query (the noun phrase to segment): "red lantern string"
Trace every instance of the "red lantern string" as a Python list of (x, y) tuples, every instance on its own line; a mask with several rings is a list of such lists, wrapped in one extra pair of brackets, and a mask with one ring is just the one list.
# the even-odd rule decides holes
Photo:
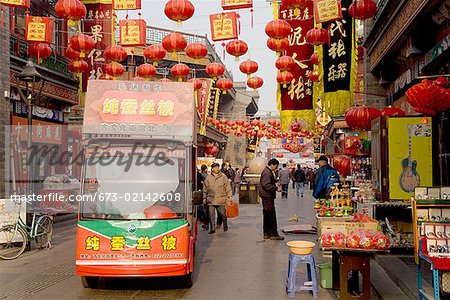
[(0, 26), (3, 27), (4, 25), (4, 10), (2, 6), (0, 9), (1, 15)]
[(238, 24), (238, 36), (239, 36), (241, 32), (241, 28), (240, 15), (241, 14), (237, 13), (236, 16)]
[(254, 10), (252, 9), (250, 9), (251, 15), (251, 27), (253, 30), (254, 18)]
[(221, 44), (223, 48), (223, 54), (222, 55), (224, 61), (225, 59), (225, 48), (226, 44), (224, 42)]

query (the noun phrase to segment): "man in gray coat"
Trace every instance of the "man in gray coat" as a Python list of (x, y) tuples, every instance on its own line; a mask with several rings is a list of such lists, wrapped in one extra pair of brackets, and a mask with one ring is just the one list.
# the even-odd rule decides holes
[(288, 197), (288, 191), (290, 179), (290, 172), (287, 168), (287, 164), (283, 164), (283, 169), (279, 171), (279, 180), (282, 188), (281, 197), (287, 199)]

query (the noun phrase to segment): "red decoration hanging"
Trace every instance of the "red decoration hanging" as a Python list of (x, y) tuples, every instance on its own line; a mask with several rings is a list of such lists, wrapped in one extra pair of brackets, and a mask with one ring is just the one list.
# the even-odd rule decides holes
[(143, 19), (131, 20), (119, 20), (119, 36), (120, 44), (127, 47), (131, 47), (146, 46), (146, 23)]
[(52, 50), (48, 44), (46, 43), (32, 43), (28, 48), (28, 54), (33, 57), (37, 58), (38, 64), (42, 63), (42, 59), (44, 59), (48, 57), (52, 54)]
[(208, 54), (208, 50), (205, 44), (204, 44), (200, 42), (196, 42), (191, 44), (190, 44), (185, 48), (186, 55), (196, 60), (203, 58)]
[(275, 64), (276, 68), (280, 70), (281, 71), (290, 71), (296, 64), (294, 60), (291, 56), (283, 55), (285, 56), (282, 56), (277, 59)]
[(282, 52), (286, 51), (289, 46), (289, 40), (286, 38), (280, 39), (270, 38), (267, 40), (267, 44), (268, 48), (280, 55)]
[(406, 91), (406, 99), (410, 105), (414, 108), (415, 111), (428, 115), (433, 116), (440, 112), (450, 109), (450, 91), (442, 86), (446, 83), (444, 78), (437, 80), (433, 82), (430, 80), (425, 79), (420, 83), (415, 85)]
[(52, 43), (53, 38), (54, 20), (48, 17), (26, 16), (25, 35), (25, 40), (31, 42), (37, 42)]
[(80, 76), (83, 73), (88, 71), (89, 70), (89, 66), (87, 62), (83, 60), (71, 60), (68, 66), (69, 70), (73, 72), (76, 76)]
[(340, 175), (345, 177), (350, 175), (351, 168), (350, 167), (350, 163), (351, 161), (349, 157), (344, 155), (338, 155), (333, 157), (333, 166), (340, 174)]
[(137, 72), (138, 76), (148, 79), (154, 77), (156, 74), (156, 68), (152, 65), (147, 63), (143, 63), (145, 64), (141, 64), (137, 69)]
[(218, 63), (211, 63), (207, 65), (205, 70), (207, 74), (215, 79), (220, 76), (224, 74), (225, 70), (225, 68), (222, 64)]
[(316, 52), (314, 52), (311, 57), (310, 60), (310, 62), (314, 65), (318, 65), (319, 63), (319, 54)]
[(105, 73), (113, 77), (113, 79), (116, 79), (117, 77), (122, 75), (125, 71), (125, 70), (124, 66), (117, 62), (110, 62), (112, 63), (108, 63), (103, 69)]
[(371, 124), (372, 120), (376, 119), (376, 118), (381, 116), (381, 112), (377, 108), (368, 106), (359, 106), (355, 107), (352, 107), (347, 110), (345, 116), (345, 120), (350, 129), (371, 130)]
[(159, 60), (161, 60), (165, 58), (167, 52), (166, 51), (161, 44), (153, 44), (146, 48), (144, 52), (144, 55), (146, 59), (153, 61), (153, 65), (156, 66), (157, 66)]
[(282, 5), (285, 5), (291, 8), (303, 8), (307, 6), (311, 1), (312, 0), (283, 0), (281, 1)]
[(107, 47), (104, 52), (104, 57), (105, 59), (117, 62), (120, 62), (125, 60), (127, 56), (127, 52), (122, 46), (118, 45), (113, 45)]
[(244, 41), (240, 40), (234, 40), (229, 42), (228, 42), (226, 46), (226, 50), (230, 55), (234, 56), (236, 61), (239, 61), (239, 56), (241, 56), (247, 53), (248, 49), (248, 46)]
[(242, 73), (247, 74), (248, 79), (249, 78), (251, 74), (255, 73), (258, 69), (258, 65), (256, 62), (249, 59), (245, 61), (244, 61), (240, 64), (239, 68)]
[(166, 3), (164, 10), (165, 15), (171, 20), (176, 21), (178, 26), (181, 26), (182, 22), (187, 20), (191, 18), (193, 15), (195, 11), (194, 5), (189, 1), (187, 0), (171, 0)]
[(172, 53), (172, 58), (176, 59), (177, 55), (177, 52), (181, 52), (184, 51), (187, 46), (187, 42), (185, 38), (182, 34), (176, 33), (172, 33), (164, 37), (162, 41), (162, 45), (167, 52)]
[(72, 60), (78, 60), (80, 57), (81, 53), (72, 49), (73, 48), (69, 47), (66, 49), (65, 56), (68, 58)]
[(87, 11), (86, 7), (81, 1), (77, 0), (58, 0), (55, 6), (55, 12), (58, 17), (69, 21), (69, 25), (72, 26), (76, 22), (80, 20), (85, 18)]
[[(11, 7), (13, 9), (16, 7), (29, 8), (30, 6), (30, 0), (0, 0), (0, 5), (3, 5)], [(10, 14), (13, 15), (14, 11)]]
[(226, 94), (229, 89), (233, 88), (233, 82), (230, 80), (226, 78), (220, 78), (216, 83), (216, 88), (220, 89), (223, 93), (224, 94)]
[(318, 70), (314, 70), (309, 72), (308, 77), (312, 82), (318, 82), (320, 77), (320, 72)]
[(193, 84), (194, 90), (196, 91), (201, 89), (202, 87), (202, 81), (201, 79), (193, 78), (191, 79), (189, 79), (188, 82), (192, 82)]
[(390, 117), (395, 116), (404, 116), (407, 114), (402, 109), (395, 107), (388, 106), (381, 111), (381, 115), (384, 116)]
[(177, 77), (179, 82), (181, 82), (185, 76), (186, 78), (190, 73), (190, 69), (187, 65), (182, 63), (178, 63), (173, 66), (172, 65), (171, 72), (174, 77)]
[(306, 41), (310, 44), (317, 46), (325, 44), (329, 42), (329, 34), (327, 30), (320, 28), (313, 28), (308, 31), (306, 35)]
[(286, 88), (288, 84), (290, 84), (294, 78), (292, 73), (291, 73), (288, 71), (282, 71), (284, 72), (280, 72), (277, 76), (277, 81), (278, 83), (283, 85), (283, 88)]
[(254, 90), (255, 90), (263, 86), (263, 82), (264, 83), (262, 78), (258, 76), (251, 76), (247, 81), (247, 86), (248, 86)]
[(95, 43), (92, 37), (85, 34), (79, 34), (72, 36), (69, 41), (69, 44), (72, 49), (81, 53), (80, 56), (82, 58), (86, 56), (86, 53), (88, 53), (94, 49), (95, 45)]
[(280, 39), (287, 38), (291, 32), (292, 28), (290, 24), (287, 21), (279, 19), (278, 19), (270, 21), (266, 26), (265, 29), (266, 34), (271, 38)]
[(349, 7), (348, 11), (349, 11), (350, 16), (351, 16), (356, 19), (365, 20), (371, 18), (375, 15), (377, 8), (377, 7), (376, 3), (372, 0), (355, 0)]

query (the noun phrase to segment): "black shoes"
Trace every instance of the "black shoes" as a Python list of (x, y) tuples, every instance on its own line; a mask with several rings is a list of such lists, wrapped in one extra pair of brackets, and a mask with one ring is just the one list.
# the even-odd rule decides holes
[(212, 230), (207, 233), (211, 234), (214, 234), (215, 232), (215, 230)]
[(284, 237), (277, 235), (279, 236), (272, 236), (271, 235), (270, 240), (284, 240)]
[(270, 239), (270, 235), (264, 235), (264, 239)]

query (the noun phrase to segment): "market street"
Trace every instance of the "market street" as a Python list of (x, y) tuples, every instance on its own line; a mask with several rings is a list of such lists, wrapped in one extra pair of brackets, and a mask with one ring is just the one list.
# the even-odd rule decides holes
[[(0, 261), (0, 299), (172, 299), (289, 299), (285, 292), (285, 279), (289, 249), (286, 245), (286, 241), (299, 239), (314, 241), (317, 235), (287, 235), (285, 241), (262, 240), (262, 210), (260, 204), (240, 205), (240, 216), (229, 221), (229, 232), (218, 230), (214, 236), (209, 235), (199, 225), (199, 237), (197, 242), (194, 278), (194, 286), (190, 289), (179, 289), (173, 279), (161, 280), (136, 279), (122, 280), (107, 280), (99, 290), (84, 289), (78, 276), (74, 275), (75, 267), (74, 261), (75, 253), (75, 221), (67, 221), (55, 225), (54, 246), (51, 250), (31, 251), (12, 261)], [(290, 225), (289, 218), (298, 210), (301, 224), (315, 224), (313, 203), (309, 189), (306, 196), (297, 200), (294, 190), (290, 189), (289, 200), (277, 199), (277, 209), (279, 226)], [(336, 299), (333, 292), (319, 288), (319, 299)], [(314, 299), (304, 291), (296, 294), (296, 299)], [(316, 264), (324, 261), (316, 246), (314, 252)], [(299, 273), (304, 268), (299, 267)]]

